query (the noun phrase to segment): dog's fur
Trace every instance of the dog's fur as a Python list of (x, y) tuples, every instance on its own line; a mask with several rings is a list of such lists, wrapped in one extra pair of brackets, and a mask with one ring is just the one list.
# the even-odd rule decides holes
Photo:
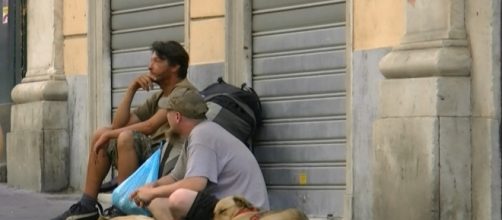
[(268, 220), (308, 220), (305, 214), (297, 209), (289, 209), (277, 211), (259, 212), (260, 211), (256, 208), (249, 202), (243, 198), (235, 196), (231, 196), (222, 199), (218, 202), (214, 210), (214, 220), (251, 220), (255, 219)]
[[(128, 216), (124, 216), (112, 218), (111, 220), (154, 220), (153, 218), (145, 216), (139, 215), (132, 215)], [(101, 218), (99, 219), (101, 220)], [(104, 220), (104, 218), (102, 219)]]

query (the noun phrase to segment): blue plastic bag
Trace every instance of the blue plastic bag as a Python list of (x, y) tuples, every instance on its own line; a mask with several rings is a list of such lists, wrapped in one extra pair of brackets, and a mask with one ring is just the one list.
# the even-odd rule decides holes
[(151, 216), (150, 212), (143, 208), (137, 206), (133, 201), (129, 199), (130, 195), (137, 189), (141, 187), (158, 179), (158, 173), (160, 162), (161, 148), (159, 148), (130, 176), (125, 180), (113, 191), (112, 196), (112, 204), (126, 214), (143, 215)]

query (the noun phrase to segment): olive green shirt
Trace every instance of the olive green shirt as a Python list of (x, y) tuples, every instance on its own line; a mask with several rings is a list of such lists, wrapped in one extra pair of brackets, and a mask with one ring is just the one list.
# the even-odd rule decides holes
[[(163, 91), (159, 91), (154, 94), (146, 100), (143, 104), (133, 111), (133, 112), (141, 121), (145, 121), (149, 119), (157, 112), (159, 108), (158, 103), (160, 99), (163, 95)], [(186, 79), (185, 79), (175, 85), (175, 87), (167, 97), (170, 98), (182, 94), (187, 90), (193, 90), (197, 91), (196, 87)], [(158, 128), (150, 137), (154, 142), (160, 141), (165, 139), (165, 133), (169, 128), (168, 122)]]

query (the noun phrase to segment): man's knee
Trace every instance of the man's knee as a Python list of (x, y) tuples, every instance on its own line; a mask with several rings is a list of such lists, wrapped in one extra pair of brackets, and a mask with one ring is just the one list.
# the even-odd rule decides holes
[(117, 144), (119, 149), (124, 147), (127, 146), (132, 146), (133, 144), (133, 132), (131, 131), (122, 131), (117, 138)]
[(169, 201), (171, 209), (174, 213), (186, 214), (192, 205), (197, 195), (197, 192), (187, 189), (178, 189), (172, 193), (169, 197)]
[(164, 210), (170, 209), (169, 199), (167, 198), (156, 198), (152, 200), (148, 206), (148, 209), (153, 213)]
[(169, 198), (157, 198), (151, 201), (148, 208), (153, 214), (154, 216), (158, 215), (159, 216), (163, 215), (160, 213), (167, 213), (175, 219), (182, 219), (186, 216), (194, 201), (196, 196), (197, 196), (197, 192), (191, 190), (183, 189), (178, 189), (169, 196)]

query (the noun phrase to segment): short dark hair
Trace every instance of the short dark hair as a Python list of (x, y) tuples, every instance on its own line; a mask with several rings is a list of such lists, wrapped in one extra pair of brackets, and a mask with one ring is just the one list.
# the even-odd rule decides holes
[(161, 41), (155, 41), (151, 46), (151, 50), (156, 53), (157, 57), (163, 60), (167, 60), (170, 65), (180, 65), (179, 69), (178, 78), (185, 79), (187, 75), (187, 71), (189, 63), (189, 56), (188, 54), (181, 44), (175, 41), (169, 41), (165, 42)]

